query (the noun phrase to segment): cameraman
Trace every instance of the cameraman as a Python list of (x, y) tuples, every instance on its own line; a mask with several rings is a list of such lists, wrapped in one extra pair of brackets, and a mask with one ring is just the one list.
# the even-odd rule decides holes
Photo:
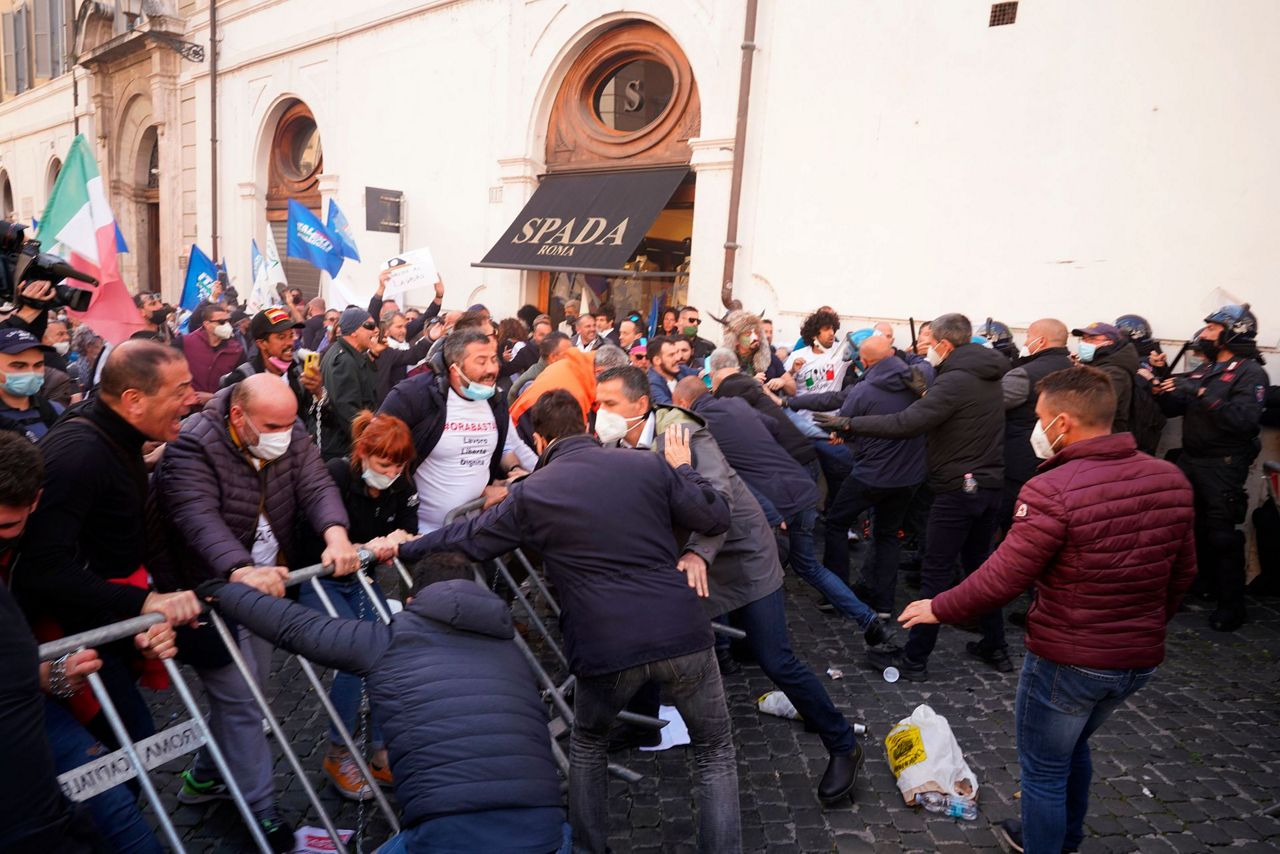
[(38, 340), (43, 338), (48, 324), (48, 301), (56, 297), (53, 283), (46, 281), (30, 281), (17, 286), (14, 312), (7, 318), (0, 322), (0, 328), (15, 328), (24, 330), (30, 333)]

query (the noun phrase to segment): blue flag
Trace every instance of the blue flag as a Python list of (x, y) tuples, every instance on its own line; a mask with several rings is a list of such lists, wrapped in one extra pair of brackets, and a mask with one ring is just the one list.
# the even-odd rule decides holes
[(658, 337), (659, 316), (661, 303), (661, 294), (654, 294), (648, 321), (648, 336)]
[(314, 214), (291, 198), (288, 203), (287, 242), (287, 256), (301, 259), (328, 273), (331, 278), (336, 277), (342, 266), (344, 258), (336, 240)]
[(193, 243), (191, 250), (180, 305), (181, 309), (190, 312), (202, 301), (207, 300), (218, 279), (218, 267)]
[(130, 251), (123, 235), (120, 229), (119, 222), (115, 221), (115, 229), (116, 249), (118, 254), (128, 253)]
[(32, 217), (32, 232), (39, 232), (39, 221), (36, 217)]
[(327, 227), (330, 234), (338, 246), (342, 256), (357, 261), (361, 260), (347, 220), (332, 197), (329, 201), (327, 221)]

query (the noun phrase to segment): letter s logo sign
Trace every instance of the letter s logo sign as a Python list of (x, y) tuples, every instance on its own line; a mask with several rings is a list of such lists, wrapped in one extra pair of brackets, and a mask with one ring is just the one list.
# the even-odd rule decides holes
[(636, 79), (627, 82), (624, 91), (624, 112), (634, 113), (642, 109), (644, 103), (643, 80)]

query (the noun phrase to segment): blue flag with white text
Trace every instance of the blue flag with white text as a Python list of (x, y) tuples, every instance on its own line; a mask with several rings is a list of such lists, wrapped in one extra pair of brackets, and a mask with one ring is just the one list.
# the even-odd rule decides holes
[(218, 270), (216, 265), (193, 243), (191, 250), (179, 308), (188, 313), (194, 310), (197, 305), (208, 299), (218, 279)]
[(330, 198), (327, 219), (327, 227), (330, 234), (334, 239), (344, 257), (357, 261), (361, 261), (348, 221), (332, 198)]
[(301, 259), (326, 272), (332, 277), (336, 277), (342, 266), (344, 259), (342, 252), (334, 238), (314, 214), (291, 198), (288, 205), (287, 240), (287, 256)]

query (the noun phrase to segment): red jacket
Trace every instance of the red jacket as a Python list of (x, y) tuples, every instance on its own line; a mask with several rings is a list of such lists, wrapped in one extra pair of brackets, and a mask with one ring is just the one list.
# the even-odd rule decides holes
[(194, 332), (184, 334), (181, 338), (181, 347), (192, 375), (192, 387), (197, 391), (213, 394), (220, 390), (222, 377), (240, 365), (244, 360), (244, 351), (240, 344), (233, 338), (220, 343), (216, 348), (210, 345), (205, 333), (199, 329)]
[(1166, 627), (1196, 574), (1192, 494), (1188, 481), (1174, 465), (1138, 452), (1131, 433), (1117, 433), (1072, 444), (1043, 463), (1021, 490), (1010, 531), (995, 553), (962, 584), (934, 598), (932, 611), (942, 623), (960, 623), (1010, 602), (1034, 582), (1038, 594), (1027, 616), (1026, 646), (1035, 654), (1056, 663), (1103, 669), (1127, 669), (1157, 666), (1163, 659)]

